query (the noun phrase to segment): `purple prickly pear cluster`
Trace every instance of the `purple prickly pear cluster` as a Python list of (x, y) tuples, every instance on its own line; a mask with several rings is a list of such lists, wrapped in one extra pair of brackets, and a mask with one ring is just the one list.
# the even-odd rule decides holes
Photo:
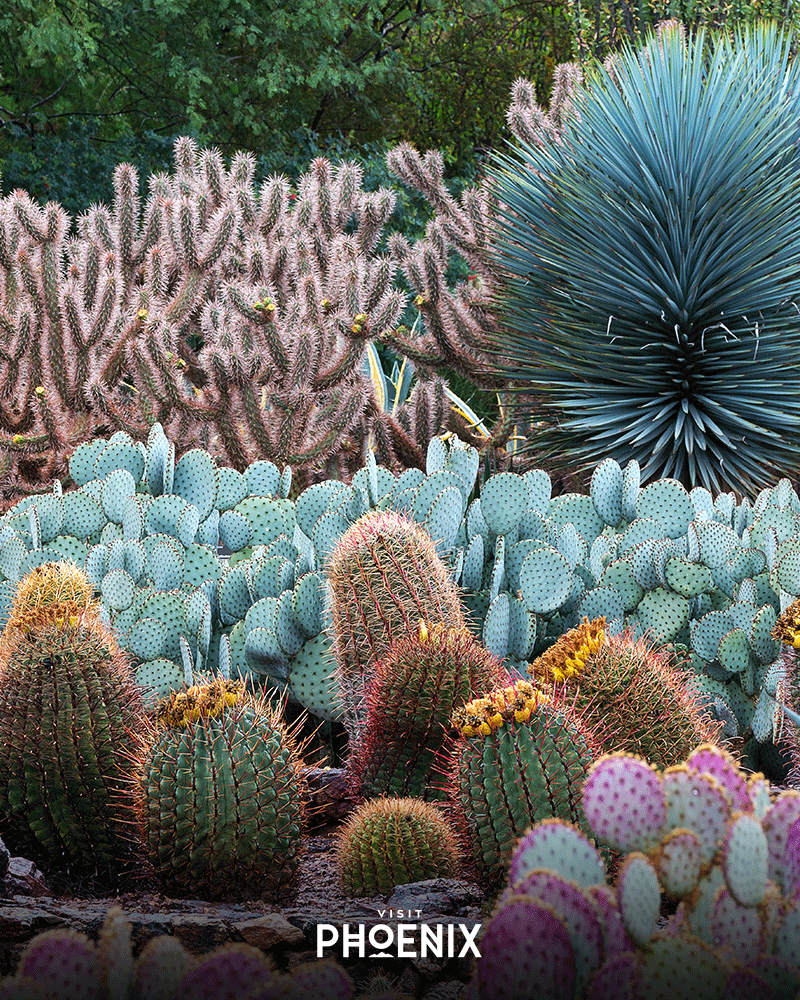
[[(775, 1000), (796, 996), (800, 987), (800, 790), (771, 795), (762, 775), (745, 775), (729, 752), (704, 743), (683, 763), (660, 772), (643, 760), (624, 753), (602, 757), (590, 769), (583, 789), (583, 809), (596, 844), (569, 822), (553, 819), (533, 826), (518, 842), (510, 861), (508, 883), (485, 930), (470, 996), (477, 1000), (499, 995), (531, 999), (558, 995), (561, 1000), (650, 1000), (654, 997), (718, 1000), (750, 996)], [(602, 852), (612, 852), (614, 877), (608, 875)], [(665, 900), (671, 900), (668, 919), (663, 916)], [(547, 948), (538, 935), (547, 933)]]
[[(199, 958), (187, 951), (177, 939), (167, 935), (150, 940), (135, 960), (131, 953), (130, 926), (118, 909), (110, 911), (96, 943), (74, 930), (52, 930), (36, 936), (22, 953), (15, 976), (0, 980), (0, 997), (5, 1000), (112, 1000), (125, 997), (129, 1000), (180, 1000), (191, 995), (192, 1000), (213, 1000), (234, 996), (241, 1000), (355, 1000), (355, 985), (349, 973), (330, 959), (302, 963), (286, 974), (275, 972), (274, 963), (258, 949), (245, 944), (226, 944)], [(383, 992), (383, 1000), (410, 1000), (400, 994)]]

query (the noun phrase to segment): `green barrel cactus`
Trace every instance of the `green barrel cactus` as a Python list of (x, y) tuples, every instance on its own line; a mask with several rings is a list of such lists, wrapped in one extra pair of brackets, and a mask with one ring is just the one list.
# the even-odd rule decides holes
[(350, 896), (356, 897), (388, 894), (397, 885), (441, 877), (452, 877), (457, 867), (456, 838), (447, 820), (436, 806), (414, 797), (400, 798), (378, 798), (364, 803), (349, 819), (338, 834), (337, 858), (343, 887)]
[(112, 877), (133, 854), (125, 804), (131, 767), (126, 751), (131, 739), (144, 728), (144, 706), (128, 660), (94, 610), (71, 599), (29, 607), (30, 588), (24, 589), (0, 640), (0, 827), (4, 837), (20, 851), (50, 864), (64, 865), (74, 877)]
[(352, 746), (356, 745), (365, 721), (365, 682), (372, 676), (375, 664), (387, 654), (392, 642), (416, 631), (419, 621), (459, 628), (466, 624), (458, 591), (429, 534), (416, 523), (391, 510), (371, 512), (358, 520), (342, 535), (332, 553), (328, 569), (338, 678), (341, 686), (344, 709), (344, 720)]
[(449, 798), (453, 815), (480, 879), (490, 888), (497, 888), (504, 874), (515, 842), (532, 823), (552, 816), (585, 825), (581, 804), (581, 791), (584, 778), (598, 751), (594, 733), (557, 698), (536, 690), (529, 682), (521, 680), (484, 698), (475, 699), (453, 713), (452, 723), (459, 732), (452, 749)]
[(20, 579), (16, 589), (13, 606), (15, 624), (22, 626), (37, 610), (55, 605), (63, 606), (68, 603), (73, 610), (95, 606), (93, 587), (84, 572), (72, 562), (54, 562), (44, 563), (32, 569)]
[(445, 744), (453, 710), (507, 683), (508, 677), (501, 663), (465, 628), (449, 628), (439, 623), (428, 626), (420, 622), (416, 632), (395, 642), (386, 657), (376, 664), (374, 676), (366, 691), (367, 718), (362, 738), (347, 763), (356, 794), (368, 799), (380, 795), (421, 797), (431, 799), (444, 797), (436, 773), (436, 761)]
[(613, 637), (607, 636), (605, 618), (597, 618), (590, 622), (585, 617), (581, 625), (565, 633), (541, 656), (528, 667), (530, 674), (548, 683), (554, 681), (563, 684), (585, 722), (603, 726), (605, 747), (642, 756), (659, 768), (665, 768), (685, 759), (698, 745), (715, 740), (721, 727), (700, 709), (691, 680), (681, 668), (671, 647), (659, 646), (645, 638), (634, 638), (630, 629)]
[(152, 730), (142, 743), (137, 782), (141, 829), (148, 857), (163, 885), (170, 891), (213, 899), (255, 898), (276, 899), (290, 891), (298, 863), (305, 794), (296, 744), (276, 711), (263, 699), (254, 701), (240, 682), (220, 678), (173, 694), (160, 704)]

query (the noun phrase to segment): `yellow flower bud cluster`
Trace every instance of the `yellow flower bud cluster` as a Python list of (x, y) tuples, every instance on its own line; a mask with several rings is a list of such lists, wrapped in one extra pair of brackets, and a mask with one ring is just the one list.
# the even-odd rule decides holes
[(585, 616), (581, 624), (563, 635), (541, 656), (528, 666), (528, 672), (543, 679), (563, 682), (580, 675), (586, 667), (587, 662), (606, 640), (606, 620), (602, 617), (590, 621)]
[(535, 709), (548, 696), (536, 689), (528, 681), (520, 680), (511, 685), (496, 691), (487, 697), (475, 699), (454, 711), (451, 720), (452, 724), (463, 736), (487, 736), (512, 720), (518, 723), (526, 723)]
[(367, 315), (362, 313), (355, 316), (353, 325), (351, 327), (351, 331), (355, 334), (360, 334), (363, 330), (364, 326), (367, 321)]
[(771, 636), (785, 645), (790, 645), (796, 648), (800, 648), (800, 599), (794, 601), (784, 610), (775, 623), (771, 632)]
[(254, 310), (259, 311), (273, 312), (275, 309), (275, 305), (271, 298), (265, 298), (264, 300), (256, 301), (253, 306)]
[(183, 691), (174, 692), (161, 702), (156, 713), (156, 722), (165, 728), (177, 729), (182, 728), (203, 718), (208, 719), (220, 716), (226, 708), (232, 707), (242, 700), (244, 695), (244, 684), (240, 681), (226, 680), (222, 678), (216, 678), (209, 683), (193, 686)]

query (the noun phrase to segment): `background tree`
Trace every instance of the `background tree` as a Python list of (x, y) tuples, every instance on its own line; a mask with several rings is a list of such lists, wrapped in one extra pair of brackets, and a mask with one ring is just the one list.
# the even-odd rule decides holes
[(763, 20), (773, 21), (778, 28), (800, 31), (800, 8), (795, 0), (569, 0), (577, 55), (582, 61), (591, 56), (602, 59), (621, 45), (623, 41), (639, 42), (663, 20), (674, 19), (681, 21), (689, 33), (694, 36), (700, 28), (726, 28), (752, 26)]

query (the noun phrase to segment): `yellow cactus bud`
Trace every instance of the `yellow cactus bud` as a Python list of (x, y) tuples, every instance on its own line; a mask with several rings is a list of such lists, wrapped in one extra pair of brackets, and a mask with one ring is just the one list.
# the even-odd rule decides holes
[(800, 598), (789, 604), (776, 621), (772, 629), (771, 636), (783, 644), (792, 646), (800, 649)]
[(528, 668), (528, 672), (536, 676), (563, 682), (580, 675), (584, 670), (588, 661), (606, 641), (605, 618), (600, 617), (589, 622), (588, 618), (584, 618), (581, 624), (563, 635), (541, 656), (536, 659)]

